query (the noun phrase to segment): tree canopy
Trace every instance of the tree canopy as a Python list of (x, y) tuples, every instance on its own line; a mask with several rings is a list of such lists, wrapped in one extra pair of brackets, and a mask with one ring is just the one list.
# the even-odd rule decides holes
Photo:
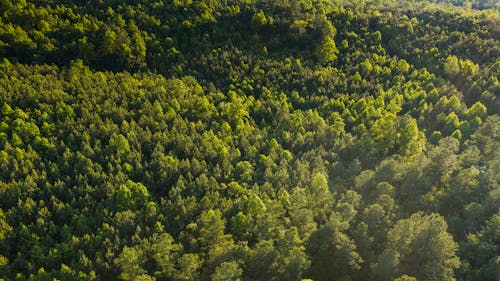
[(271, 1), (249, 0), (100, 1), (0, 0), (0, 280), (241, 280), (345, 280), (490, 280), (499, 280), (500, 134), (500, 6), (496, 0), (348, 1), (304, 0)]

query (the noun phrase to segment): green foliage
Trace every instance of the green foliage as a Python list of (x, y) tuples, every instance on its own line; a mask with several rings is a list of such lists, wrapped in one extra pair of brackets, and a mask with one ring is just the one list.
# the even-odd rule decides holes
[(265, 15), (263, 11), (261, 9), (260, 11), (252, 16), (252, 26), (255, 28), (259, 28), (263, 26), (267, 23), (267, 20)]
[(317, 56), (320, 62), (325, 63), (336, 61), (339, 50), (337, 49), (335, 41), (331, 38), (326, 38), (321, 44), (318, 49), (317, 52)]
[(409, 274), (419, 280), (454, 280), (453, 275), (453, 270), (459, 266), (459, 260), (456, 255), (457, 244), (453, 240), (452, 236), (446, 232), (447, 225), (443, 217), (436, 214), (426, 215), (418, 213), (412, 215), (410, 218), (398, 221), (394, 227), (390, 230), (387, 237), (388, 241), (387, 249), (382, 253), (377, 264), (377, 270), (378, 274), (382, 279), (391, 278), (405, 274)]
[(116, 205), (119, 210), (123, 210), (134, 209), (138, 208), (143, 207), (148, 199), (149, 195), (147, 188), (143, 184), (139, 183), (135, 183), (129, 180), (125, 184), (121, 185), (116, 192)]
[(409, 276), (405, 274), (406, 275), (402, 275), (402, 276), (395, 279), (393, 280), (396, 281), (417, 281), (417, 279), (415, 277)]
[(500, 276), (498, 271), (499, 263), (498, 257), (499, 245), (500, 213), (497, 213), (488, 221), (482, 230), (475, 234), (470, 234), (460, 249), (464, 258), (464, 263), (463, 278), (468, 278), (486, 280), (494, 280)]
[(141, 253), (138, 249), (132, 248), (125, 246), (122, 252), (115, 262), (118, 266), (122, 272), (119, 276), (120, 279), (125, 281), (132, 280), (139, 280), (137, 279), (145, 280), (144, 277), (145, 269), (140, 265), (145, 262), (140, 260), (144, 257), (142, 257)]
[(447, 57), (447, 58), (444, 65), (444, 71), (445, 75), (449, 76), (449, 77), (453, 78), (459, 74), (460, 72), (460, 66), (459, 61), (457, 57), (453, 55), (451, 55)]
[(311, 258), (311, 268), (310, 275), (314, 281), (329, 280), (332, 276), (336, 276), (341, 280), (346, 279), (357, 270), (360, 269), (360, 265), (363, 261), (356, 251), (356, 245), (344, 232), (348, 227), (348, 223), (339, 221), (338, 218), (333, 218), (327, 223), (311, 236), (308, 242), (307, 250)]
[(6, 280), (419, 280), (498, 280), (498, 227), (499, 185), (500, 75), (499, 14), (492, 1), (432, 0), (412, 1), (257, 1), (253, 0), (97, 1), (22, 1), (0, 0), (0, 150), (0, 276)]
[(311, 190), (313, 193), (328, 192), (329, 188), (328, 189), (328, 184), (327, 179), (325, 175), (321, 173), (317, 173), (313, 175), (313, 176), (311, 184)]
[(159, 270), (154, 274), (166, 278), (173, 278), (179, 274), (175, 266), (178, 260), (183, 249), (182, 245), (176, 244), (173, 238), (169, 233), (163, 233), (157, 237), (152, 245), (151, 249), (153, 253), (152, 256), (157, 265)]
[(236, 262), (225, 262), (216, 268), (214, 274), (212, 274), (211, 279), (211, 280), (216, 281), (239, 281), (241, 280), (242, 270), (241, 270)]
[(398, 70), (402, 73), (407, 73), (409, 71), (410, 67), (410, 65), (404, 60), (400, 60), (398, 63)]

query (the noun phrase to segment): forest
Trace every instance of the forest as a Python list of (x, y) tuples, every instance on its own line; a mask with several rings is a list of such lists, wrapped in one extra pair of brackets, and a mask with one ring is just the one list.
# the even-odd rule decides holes
[(500, 281), (500, 1), (494, 0), (202, 0), (0, 0), (0, 281), (67, 281), (71, 280), (176, 281), (301, 281)]

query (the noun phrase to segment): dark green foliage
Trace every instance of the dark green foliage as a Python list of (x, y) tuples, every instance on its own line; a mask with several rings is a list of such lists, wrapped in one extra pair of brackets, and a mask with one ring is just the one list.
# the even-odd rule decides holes
[(0, 279), (11, 280), (375, 280), (498, 280), (499, 227), (500, 133), (500, 19), (498, 1), (327, 1), (185, 0), (163, 1), (22, 1), (0, 0)]

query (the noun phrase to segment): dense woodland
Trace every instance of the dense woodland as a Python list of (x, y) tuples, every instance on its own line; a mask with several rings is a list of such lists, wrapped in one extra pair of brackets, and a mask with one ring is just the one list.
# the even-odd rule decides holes
[(500, 3), (495, 0), (404, 1), (258, 0), (99, 0), (1, 0), (0, 9), (0, 280), (176, 280), (250, 281), (255, 280), (374, 280), (379, 281), (500, 280)]

